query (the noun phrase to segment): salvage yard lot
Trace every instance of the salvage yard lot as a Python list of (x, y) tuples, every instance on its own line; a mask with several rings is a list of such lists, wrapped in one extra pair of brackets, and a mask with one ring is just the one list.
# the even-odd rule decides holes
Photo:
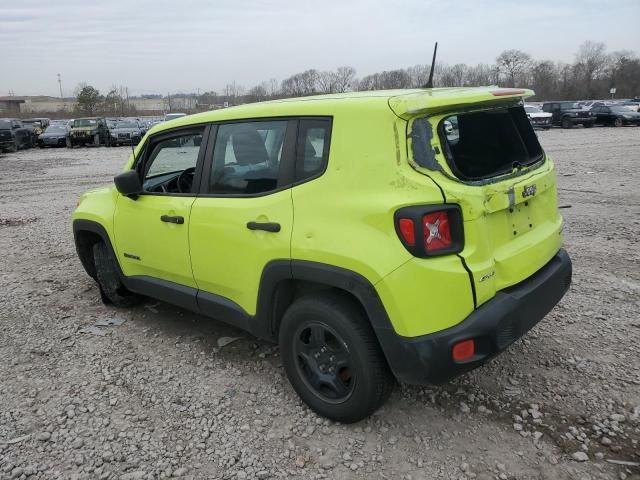
[[(390, 401), (370, 419), (348, 427), (321, 419), (304, 407), (285, 378), (276, 347), (261, 343), (234, 328), (155, 301), (127, 311), (102, 306), (96, 285), (85, 273), (75, 255), (69, 217), (81, 191), (110, 182), (130, 153), (129, 147), (23, 151), (0, 158), (0, 478), (169, 478), (400, 478), (557, 479), (640, 478), (640, 188), (640, 127), (560, 130), (539, 133), (540, 141), (556, 163), (567, 248), (574, 262), (574, 284), (565, 298), (530, 334), (488, 365), (441, 387), (397, 386)], [(99, 322), (115, 321), (118, 325), (90, 330), (103, 335), (79, 332)]]

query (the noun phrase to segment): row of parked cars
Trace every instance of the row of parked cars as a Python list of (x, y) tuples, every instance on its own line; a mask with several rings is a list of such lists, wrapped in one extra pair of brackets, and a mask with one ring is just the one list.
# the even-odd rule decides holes
[(134, 145), (140, 142), (147, 131), (155, 124), (186, 115), (182, 113), (170, 113), (163, 117), (141, 118), (119, 118), (89, 117), (66, 120), (51, 120), (47, 118), (21, 119), (10, 118), (0, 119), (0, 152), (14, 152), (20, 149), (36, 147), (65, 147), (72, 148), (76, 146), (101, 145), (107, 146)]
[(539, 104), (525, 104), (525, 110), (533, 127), (537, 128), (548, 129), (555, 125), (564, 128), (571, 128), (577, 125), (582, 125), (588, 128), (598, 125), (621, 127), (627, 125), (640, 125), (640, 114), (638, 110), (640, 106), (640, 99), (621, 101), (594, 101), (580, 102), (568, 101), (546, 102)]

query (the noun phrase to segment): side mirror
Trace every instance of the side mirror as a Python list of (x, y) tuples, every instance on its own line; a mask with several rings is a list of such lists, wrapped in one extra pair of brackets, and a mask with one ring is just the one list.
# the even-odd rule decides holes
[(138, 173), (134, 170), (128, 170), (128, 171), (121, 173), (114, 177), (114, 182), (118, 192), (126, 196), (130, 196), (135, 198), (138, 194), (142, 193), (143, 189)]

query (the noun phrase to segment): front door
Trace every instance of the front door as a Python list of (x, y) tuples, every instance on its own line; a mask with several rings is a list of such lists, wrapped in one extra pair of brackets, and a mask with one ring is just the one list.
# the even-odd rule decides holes
[(283, 119), (222, 124), (217, 126), (216, 138), (211, 162), (205, 162), (200, 195), (193, 204), (190, 223), (190, 242), (193, 273), (202, 298), (212, 294), (223, 301), (230, 300), (251, 315), (255, 315), (260, 280), (264, 267), (272, 260), (290, 260), (290, 243), (293, 221), (293, 208), (290, 188), (294, 170), (293, 163), (296, 121)]
[(203, 143), (205, 127), (198, 127), (175, 131), (165, 132), (149, 139), (135, 166), (142, 179), (144, 192), (135, 198), (119, 195), (114, 218), (115, 243), (119, 262), (125, 276), (139, 276), (171, 282), (190, 287), (195, 287), (189, 253), (189, 225), (192, 206), (195, 200), (194, 178), (196, 169), (204, 153)]

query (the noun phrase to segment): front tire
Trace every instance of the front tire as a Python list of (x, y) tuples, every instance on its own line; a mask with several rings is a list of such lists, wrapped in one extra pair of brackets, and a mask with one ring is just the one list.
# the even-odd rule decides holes
[(99, 286), (101, 297), (104, 304), (112, 304), (118, 307), (129, 307), (137, 304), (140, 300), (140, 296), (131, 292), (124, 287), (119, 276), (116, 261), (111, 254), (104, 242), (98, 242), (93, 247), (93, 252), (96, 275), (96, 280)]
[(573, 126), (573, 122), (567, 117), (566, 117), (562, 119), (562, 128), (567, 129), (571, 129)]
[(622, 127), (624, 124), (623, 120), (620, 118), (616, 118), (613, 123), (613, 126), (616, 127)]
[(73, 146), (71, 139), (68, 136), (65, 141), (66, 148), (72, 148)]
[(589, 123), (585, 123), (582, 125), (586, 128), (591, 128), (595, 125), (594, 124), (593, 122), (587, 122)]
[(280, 351), (287, 376), (294, 389), (305, 403), (319, 415), (344, 423), (354, 423), (371, 415), (387, 400), (393, 388), (394, 380), (374, 333), (364, 313), (357, 303), (345, 295), (334, 293), (325, 293), (314, 296), (304, 297), (296, 301), (286, 312), (283, 318), (279, 335)]

